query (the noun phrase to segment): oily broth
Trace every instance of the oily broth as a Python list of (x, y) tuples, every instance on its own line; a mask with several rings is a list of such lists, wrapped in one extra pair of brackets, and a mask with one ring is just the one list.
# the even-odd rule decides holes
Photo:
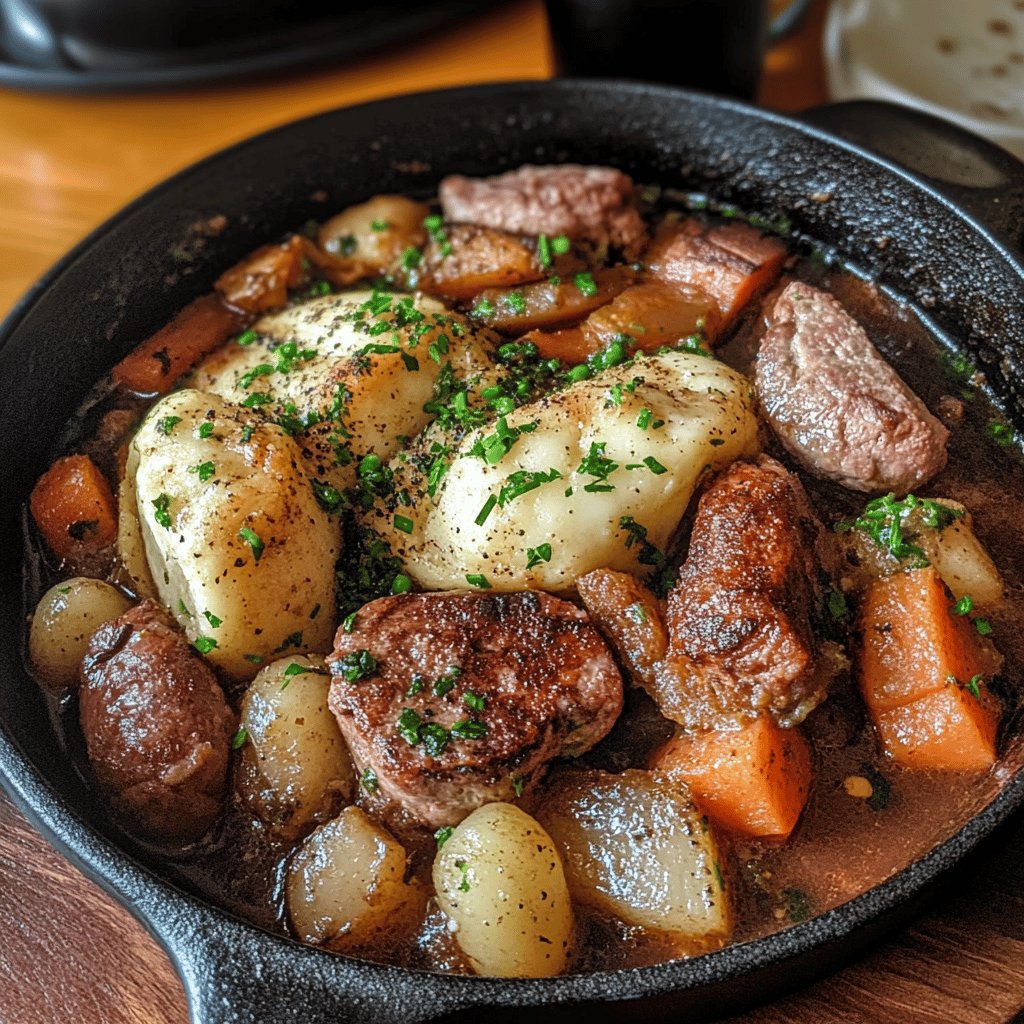
[[(855, 684), (848, 678), (838, 679), (828, 700), (810, 715), (804, 727), (814, 753), (814, 782), (802, 818), (787, 843), (722, 840), (737, 920), (731, 942), (757, 938), (831, 908), (884, 881), (955, 832), (992, 798), (1013, 772), (1006, 757), (984, 778), (902, 770), (881, 759)], [(985, 433), (998, 412), (982, 391), (950, 376), (945, 352), (912, 308), (894, 301), (847, 269), (824, 266), (819, 259), (792, 257), (787, 273), (831, 291), (864, 326), (879, 349), (930, 408), (962, 408), (962, 421), (952, 426), (949, 466), (924, 489), (926, 494), (959, 500), (971, 511), (977, 532), (1005, 577), (1008, 599), (990, 615), (996, 644), (1006, 659), (1002, 685), (1004, 734), (1017, 716), (1024, 665), (1024, 537), (1019, 525), (1019, 496), (1024, 494), (1024, 463), (1015, 449), (999, 448)], [(183, 887), (269, 931), (287, 934), (284, 888), (285, 863), (295, 844), (280, 841), (231, 793), (222, 820), (203, 843), (173, 856), (129, 840), (140, 856)], [(581, 908), (577, 909), (578, 937), (570, 973), (642, 966), (701, 952), (708, 947), (680, 947)], [(85, 451), (108, 473), (116, 472), (119, 443), (129, 436), (149, 403), (113, 394), (102, 385), (92, 393), (61, 439), (60, 451)], [(673, 729), (642, 691), (631, 691), (617, 726), (582, 762), (611, 771), (642, 766)], [(418, 932), (399, 947), (370, 950), (369, 958), (406, 967), (469, 974), (472, 970), (433, 901)], [(825, 526), (857, 513), (868, 498), (804, 474), (766, 437), (766, 449), (799, 474)], [(63, 748), (86, 780), (89, 776), (74, 694), (63, 699), (47, 695)], [(753, 308), (715, 354), (737, 369), (749, 373), (763, 324), (760, 308)], [(396, 815), (384, 821), (408, 851), (411, 873), (428, 884), (435, 846), (432, 835)], [(26, 532), (26, 596), (29, 609), (59, 576), (30, 528)], [(868, 777), (874, 786), (871, 800), (848, 795), (844, 783), (851, 776)], [(236, 686), (227, 696), (236, 708), (243, 692)], [(676, 556), (685, 554), (686, 521)]]

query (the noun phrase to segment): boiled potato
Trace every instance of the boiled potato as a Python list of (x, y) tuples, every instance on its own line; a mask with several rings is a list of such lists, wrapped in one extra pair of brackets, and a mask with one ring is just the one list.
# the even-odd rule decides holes
[(539, 815), (561, 854), (573, 898), (686, 946), (698, 941), (729, 936), (731, 917), (717, 844), (705, 820), (689, 799), (683, 787), (636, 768), (617, 775), (596, 771), (574, 773), (557, 782), (549, 792)]
[(119, 590), (107, 583), (95, 579), (76, 577), (53, 586), (43, 595), (34, 613), (29, 633), (29, 657), (34, 671), (43, 682), (55, 690), (77, 685), (81, 663), (91, 637), (101, 624), (118, 617), (132, 604)]
[(426, 240), (427, 235), (423, 222), (429, 213), (429, 207), (401, 195), (383, 194), (347, 208), (324, 223), (318, 232), (318, 243), (326, 252), (357, 265), (365, 276), (382, 273), (392, 267), (408, 247), (421, 247)]
[(312, 821), (328, 819), (340, 804), (351, 799), (354, 787), (353, 768), (343, 739), (327, 703), (331, 676), (322, 658), (297, 656), (278, 660), (260, 670), (248, 689), (241, 706), (241, 723), (249, 739), (243, 748), (238, 788), (263, 819), (285, 834), (296, 834)]
[(998, 604), (1004, 594), (1004, 584), (998, 570), (974, 532), (971, 516), (961, 504), (942, 498), (939, 502), (964, 514), (940, 531), (925, 537), (924, 547), (927, 555), (941, 577), (957, 599), (969, 594), (976, 608), (985, 609)]
[(234, 344), (222, 347), (201, 365), (190, 382), (192, 386), (234, 402), (259, 401), (261, 412), (286, 426), (310, 461), (309, 471), (339, 490), (355, 483), (358, 458), (372, 452), (386, 461), (403, 447), (404, 440), (420, 431), (432, 417), (423, 407), (432, 399), (441, 370), (449, 364), (456, 379), (473, 378), (492, 370), (490, 333), (473, 327), (432, 298), (399, 294), (377, 296), (365, 289), (316, 298), (263, 318), (254, 325), (256, 339), (246, 346)]
[(414, 926), (425, 905), (424, 895), (419, 887), (405, 883), (406, 853), (399, 843), (360, 809), (350, 805), (335, 819), (312, 832), (294, 857), (288, 871), (286, 895), (290, 922), (297, 937), (308, 943), (323, 944), (341, 952), (359, 952), (381, 941), (393, 945), (398, 932)]
[(549, 977), (564, 971), (573, 932), (573, 914), (561, 861), (548, 835), (536, 820), (511, 803), (492, 803), (476, 809), (456, 827), (437, 854), (432, 872), (439, 905), (456, 925), (455, 938), (478, 974), (506, 977)]
[(215, 396), (185, 389), (168, 395), (153, 407), (130, 444), (126, 474), (135, 480), (140, 527), (147, 563), (161, 601), (177, 618), (187, 637), (211, 662), (235, 679), (251, 679), (262, 662), (285, 650), (324, 652), (330, 648), (335, 625), (334, 570), (341, 543), (340, 524), (321, 509), (310, 483), (300, 470), (301, 457), (295, 442), (278, 427)]
[[(446, 473), (431, 498), (424, 484), (421, 458), (394, 460), (395, 489), (412, 495), (412, 505), (393, 509), (381, 500), (370, 514), (370, 523), (405, 562), (405, 572), (427, 589), (465, 588), (468, 576), (482, 576), (491, 589), (509, 591), (533, 588), (557, 591), (569, 588), (580, 575), (600, 567), (635, 573), (646, 571), (639, 558), (646, 550), (636, 532), (623, 527), (622, 517), (629, 516), (646, 531), (646, 541), (662, 549), (677, 527), (700, 476), (757, 450), (757, 426), (749, 381), (715, 359), (677, 352), (653, 356), (643, 355), (510, 413), (503, 421), (515, 437), (506, 453), (498, 459), (481, 457), (496, 431), (494, 423), (468, 433), (456, 446)], [(529, 557), (529, 549), (550, 543), (548, 560)]]

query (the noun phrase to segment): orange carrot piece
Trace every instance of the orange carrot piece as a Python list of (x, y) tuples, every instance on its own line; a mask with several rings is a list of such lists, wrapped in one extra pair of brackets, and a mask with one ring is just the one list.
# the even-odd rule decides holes
[[(667, 222), (658, 232), (645, 257), (651, 275), (664, 281), (690, 285), (701, 289), (716, 301), (722, 318), (714, 333), (726, 329), (752, 300), (771, 285), (781, 272), (788, 251), (779, 238), (764, 235), (749, 225), (740, 222), (709, 228), (692, 219), (680, 222)], [(714, 336), (708, 332), (709, 341)]]
[(225, 305), (218, 294), (207, 294), (195, 300), (183, 309), (167, 324), (131, 352), (112, 369), (112, 376), (115, 383), (140, 394), (163, 394), (170, 390), (179, 378), (241, 328), (243, 321), (239, 314)]
[(117, 532), (115, 501), (107, 480), (87, 455), (71, 455), (59, 459), (39, 478), (30, 496), (30, 511), (49, 548), (61, 559), (75, 559), (113, 543)]
[(967, 618), (954, 613), (951, 595), (933, 567), (896, 574), (873, 582), (865, 596), (860, 615), (862, 642), (858, 664), (861, 691), (886, 753), (897, 762), (911, 766), (965, 771), (990, 765), (995, 757), (994, 742), (1000, 707), (984, 681), (999, 669), (1001, 661), (989, 642), (978, 637)]
[(716, 823), (732, 833), (745, 836), (786, 838), (793, 830), (806, 803), (812, 778), (811, 756), (807, 741), (797, 729), (783, 729), (769, 715), (762, 715), (733, 730), (712, 731), (696, 735), (680, 734), (668, 742), (656, 755), (651, 768), (688, 783), (696, 803)]
[(883, 747), (896, 762), (912, 768), (949, 770), (963, 772), (981, 771), (990, 768), (996, 761), (996, 737), (999, 721), (998, 703), (984, 684), (978, 684), (979, 696), (952, 684), (945, 688), (904, 705), (880, 712), (876, 715), (876, 725)]
[(584, 363), (593, 352), (590, 342), (584, 335), (579, 326), (552, 331), (534, 330), (525, 335), (521, 341), (534, 343), (537, 347), (541, 357), (545, 359), (555, 358), (560, 360), (565, 367)]

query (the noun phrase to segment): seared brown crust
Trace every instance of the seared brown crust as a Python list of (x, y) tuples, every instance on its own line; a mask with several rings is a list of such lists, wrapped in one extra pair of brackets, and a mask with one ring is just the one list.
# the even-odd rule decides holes
[[(622, 680), (606, 644), (583, 610), (539, 591), (507, 594), (451, 593), (411, 594), (377, 599), (358, 611), (352, 633), (340, 628), (329, 664), (333, 674), (330, 702), (359, 772), (374, 771), (381, 792), (431, 828), (454, 823), (485, 802), (516, 799), (517, 791), (527, 795), (543, 774), (549, 761), (560, 754), (580, 755), (606, 735), (622, 709)], [(450, 730), (459, 721), (481, 722), (486, 734), (478, 738), (451, 737), (442, 751), (430, 754), (424, 741), (412, 745), (396, 728), (403, 709), (411, 709), (421, 721)], [(377, 663), (372, 673), (351, 682), (344, 677), (343, 657), (367, 650)], [(443, 677), (453, 678), (453, 685), (439, 696), (434, 685)]]
[(824, 657), (811, 625), (819, 613), (821, 563), (815, 552), (827, 539), (798, 480), (775, 461), (764, 456), (755, 464), (738, 462), (715, 478), (700, 500), (686, 560), (668, 600), (669, 656), (656, 670), (655, 695), (664, 714), (691, 729), (719, 728), (733, 719), (767, 710), (783, 721), (797, 721), (822, 699), (831, 671), (830, 658)]
[(634, 184), (627, 175), (613, 168), (564, 164), (555, 166), (524, 166), (494, 177), (475, 178), (453, 175), (442, 180), (439, 187), (439, 197), (446, 219), (456, 222), (472, 223), (513, 233), (559, 235), (601, 246), (612, 244), (631, 258), (639, 252), (646, 237), (646, 227), (634, 203)]
[(781, 442), (809, 471), (858, 491), (893, 491), (905, 495), (939, 472), (946, 463), (949, 432), (880, 355), (859, 323), (829, 294), (797, 281), (788, 285), (776, 301), (756, 361), (756, 388), (765, 413)]
[(214, 673), (173, 624), (166, 612), (152, 601), (145, 601), (100, 627), (93, 636), (83, 663), (80, 696), (80, 720), (93, 773), (129, 826), (141, 836), (163, 843), (184, 844), (198, 839), (214, 822), (226, 791), (231, 737), (235, 720)]

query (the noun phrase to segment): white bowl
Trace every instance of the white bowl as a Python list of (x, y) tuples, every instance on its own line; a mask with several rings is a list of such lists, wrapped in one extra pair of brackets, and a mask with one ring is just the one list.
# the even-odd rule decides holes
[(947, 119), (987, 138), (1024, 159), (1024, 0), (833, 0), (825, 28), (825, 59), (830, 94), (833, 99), (873, 98), (900, 102)]

